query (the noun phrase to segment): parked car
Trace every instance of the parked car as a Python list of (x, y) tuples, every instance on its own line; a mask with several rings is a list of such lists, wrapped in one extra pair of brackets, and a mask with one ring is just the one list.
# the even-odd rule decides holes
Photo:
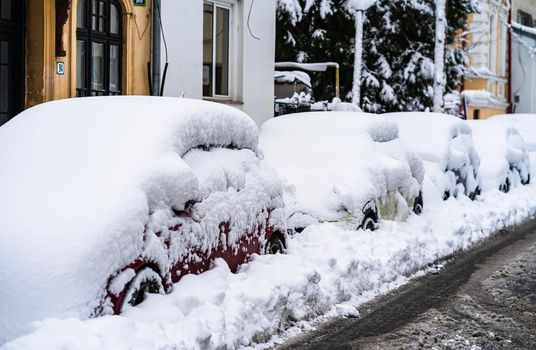
[(385, 113), (385, 116), (398, 123), (400, 130), (400, 138), (410, 146), (419, 156), (424, 161), (425, 171), (427, 175), (443, 195), (443, 199), (447, 199), (452, 196), (456, 196), (461, 193), (473, 199), (481, 192), (479, 171), (480, 159), (473, 142), (471, 128), (466, 122), (456, 117), (443, 114), (420, 112)]
[(169, 293), (174, 283), (187, 274), (197, 274), (209, 269), (214, 259), (223, 258), (233, 271), (255, 253), (276, 253), (284, 250), (286, 233), (281, 183), (273, 169), (260, 159), (258, 149), (258, 128), (247, 115), (233, 108), (214, 103), (184, 99), (148, 97), (100, 97), (63, 100), (44, 104), (25, 111), (0, 128), (0, 220), (1, 224), (0, 265), (0, 344), (27, 331), (31, 322), (49, 317), (70, 317), (85, 318), (118, 313), (126, 306), (139, 304), (147, 293)]
[(530, 181), (530, 168), (529, 157), (523, 139), (518, 131), (511, 125), (487, 121), (475, 120), (477, 121), (469, 121), (472, 131), (474, 143), (481, 159), (480, 172), (482, 180), (482, 190), (486, 191), (494, 189), (498, 189), (504, 192), (509, 192), (511, 186), (516, 186), (520, 184), (527, 185)]
[(409, 150), (398, 137), (398, 126), (384, 118), (359, 113), (345, 112), (310, 112), (283, 116), (266, 122), (261, 128), (259, 143), (267, 161), (274, 167), (286, 183), (284, 195), (287, 212), (287, 224), (289, 229), (298, 232), (312, 224), (323, 222), (333, 222), (342, 223), (352, 228), (374, 229), (380, 219), (403, 220), (413, 211), (419, 213), (423, 210), (422, 187), (424, 174), (422, 164), (415, 153)]
[(516, 128), (522, 137), (526, 145), (527, 151), (532, 152), (536, 152), (536, 114), (506, 114), (502, 115), (497, 115), (492, 117), (488, 119), (489, 121), (500, 122), (506, 123)]

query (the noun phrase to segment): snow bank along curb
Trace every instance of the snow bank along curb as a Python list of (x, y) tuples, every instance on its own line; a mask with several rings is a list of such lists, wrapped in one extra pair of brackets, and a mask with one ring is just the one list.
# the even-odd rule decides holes
[(519, 223), (536, 215), (536, 184), (515, 188), (508, 194), (492, 191), (484, 194), (474, 203), (464, 196), (442, 202), (429, 180), (425, 179), (425, 207), (422, 217), (412, 215), (407, 222), (400, 223), (385, 221), (377, 232), (347, 231), (330, 224), (312, 226), (290, 240), (287, 255), (256, 257), (236, 274), (232, 274), (224, 264), (218, 263), (210, 272), (197, 276), (188, 276), (175, 286), (174, 292), (168, 296), (152, 295), (140, 306), (127, 310), (123, 316), (110, 316), (84, 321), (76, 319), (51, 319), (35, 324), (35, 331), (4, 346), (2, 350), (35, 348), (46, 349), (115, 349), (121, 347), (132, 349), (158, 349), (167, 348), (198, 349), (237, 348), (242, 346), (262, 348), (281, 340), (280, 335), (308, 327), (310, 321), (320, 316), (357, 315), (356, 306), (371, 296), (405, 282), (409, 274), (440, 258), (466, 248), (504, 227)]

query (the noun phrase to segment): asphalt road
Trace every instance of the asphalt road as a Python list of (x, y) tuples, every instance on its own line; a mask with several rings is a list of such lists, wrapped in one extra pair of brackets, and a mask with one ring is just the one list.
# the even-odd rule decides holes
[(521, 225), (501, 232), (479, 245), (450, 259), (437, 274), (428, 274), (391, 293), (360, 307), (361, 317), (352, 319), (338, 319), (325, 324), (315, 331), (300, 336), (276, 348), (280, 350), (396, 349), (536, 349), (536, 219)]

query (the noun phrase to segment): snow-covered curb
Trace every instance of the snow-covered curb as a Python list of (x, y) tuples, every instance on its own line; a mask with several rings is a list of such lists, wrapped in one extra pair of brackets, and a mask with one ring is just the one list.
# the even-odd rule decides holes
[(536, 212), (536, 184), (515, 188), (508, 195), (495, 191), (484, 194), (478, 201), (472, 202), (465, 197), (440, 201), (428, 181), (425, 185), (425, 211), (421, 217), (413, 216), (405, 223), (385, 222), (377, 232), (347, 231), (338, 226), (327, 224), (311, 227), (290, 239), (288, 255), (272, 256), (258, 256), (236, 274), (232, 274), (224, 264), (218, 263), (211, 271), (199, 276), (188, 276), (176, 285), (173, 294), (150, 296), (141, 306), (129, 310), (122, 316), (109, 316), (88, 320), (69, 319), (63, 320), (51, 319), (35, 324), (35, 331), (4, 346), (2, 350), (38, 348), (43, 349), (161, 349), (165, 348), (204, 349), (251, 347), (259, 349), (281, 342), (284, 338), (311, 327), (316, 321), (330, 317), (358, 315), (357, 307), (374, 296), (387, 291), (406, 282), (411, 274), (423, 269), (430, 263), (468, 247), (506, 226), (514, 225), (534, 216)]

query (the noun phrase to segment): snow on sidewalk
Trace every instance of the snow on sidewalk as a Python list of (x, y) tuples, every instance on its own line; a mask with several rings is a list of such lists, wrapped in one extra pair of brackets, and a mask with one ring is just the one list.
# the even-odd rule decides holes
[(171, 295), (152, 295), (140, 306), (128, 310), (121, 316), (109, 316), (89, 320), (67, 319), (49, 319), (34, 325), (35, 331), (3, 346), (1, 350), (24, 349), (206, 349), (251, 347), (259, 349), (276, 344), (328, 317), (358, 315), (358, 306), (373, 297), (407, 282), (412, 274), (425, 269), (429, 263), (468, 247), (504, 227), (520, 223), (536, 214), (536, 184), (515, 188), (508, 194), (493, 191), (485, 194), (473, 203), (466, 197), (441, 201), (428, 180), (425, 184), (425, 210), (421, 217), (413, 215), (405, 223), (383, 222), (377, 232), (347, 231), (336, 225), (326, 224), (310, 227), (290, 240), (288, 254), (275, 256), (257, 256), (236, 274), (231, 273), (224, 263), (218, 262), (213, 270), (198, 276), (188, 276), (176, 285)]

